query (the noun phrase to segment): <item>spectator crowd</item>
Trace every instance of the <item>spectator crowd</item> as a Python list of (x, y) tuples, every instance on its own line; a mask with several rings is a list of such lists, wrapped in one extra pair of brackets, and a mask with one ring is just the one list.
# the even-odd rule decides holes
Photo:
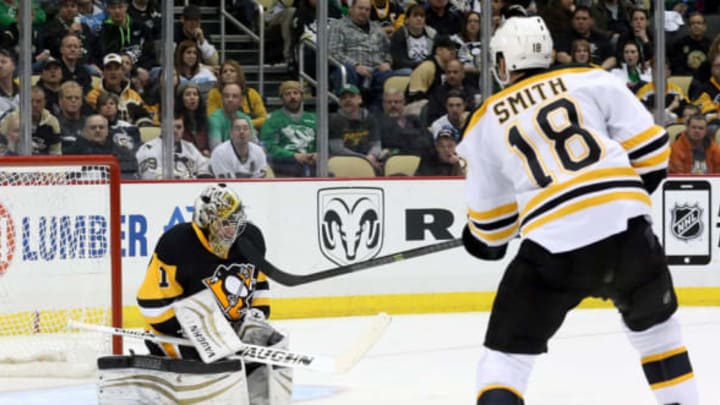
[[(269, 112), (264, 96), (246, 80), (244, 66), (232, 59), (220, 60), (220, 54), (204, 31), (202, 5), (217, 5), (211, 0), (201, 1), (184, 7), (174, 28), (174, 58), (172, 66), (161, 65), (161, 5), (159, 0), (31, 0), (33, 32), (31, 110), (32, 153), (41, 155), (80, 154), (113, 154), (120, 160), (124, 178), (161, 179), (164, 138), (173, 137), (174, 178), (313, 177), (317, 172), (316, 116), (304, 106), (315, 90), (294, 79), (283, 81), (273, 93), (282, 105)], [(385, 163), (395, 155), (417, 156), (416, 175), (462, 176), (464, 168), (454, 149), (471, 114), (482, 102), (483, 43), (481, 36), (482, 15), (481, 0), (276, 0), (266, 13), (267, 63), (284, 63), (290, 76), (296, 75), (301, 57), (306, 74), (315, 75), (316, 7), (328, 6), (329, 80), (336, 101), (329, 117), (328, 148), (330, 156), (355, 156), (367, 161), (377, 175), (385, 174)], [(644, 0), (492, 0), (492, 31), (508, 16), (519, 13), (543, 17), (553, 38), (555, 66), (590, 66), (611, 72), (652, 111), (655, 103), (654, 69), (662, 69), (666, 80), (664, 124), (671, 128), (671, 173), (720, 173), (720, 148), (715, 139), (720, 133), (720, 35), (708, 37), (707, 16), (720, 13), (718, 0), (665, 0), (666, 65), (656, 65), (652, 3)], [(19, 82), (17, 65), (20, 0), (0, 0), (0, 156), (16, 154), (19, 141)], [(172, 133), (149, 137), (141, 135), (160, 126), (164, 74), (172, 74), (175, 92)], [(228, 1), (235, 16), (250, 29), (259, 29), (253, 0)], [(496, 84), (489, 93), (501, 90)]]

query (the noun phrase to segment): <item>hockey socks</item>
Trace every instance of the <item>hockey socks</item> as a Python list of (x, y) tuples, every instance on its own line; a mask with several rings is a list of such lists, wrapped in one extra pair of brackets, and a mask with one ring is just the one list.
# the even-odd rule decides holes
[(673, 317), (642, 332), (627, 331), (630, 341), (642, 357), (642, 367), (647, 380), (659, 404), (697, 405), (699, 402), (695, 379), (688, 353), (682, 342), (680, 323)]
[(506, 353), (489, 349), (486, 349), (486, 353), (478, 363), (477, 372), (477, 405), (524, 405), (523, 395), (526, 389), (529, 376), (533, 366), (536, 355), (523, 355)]

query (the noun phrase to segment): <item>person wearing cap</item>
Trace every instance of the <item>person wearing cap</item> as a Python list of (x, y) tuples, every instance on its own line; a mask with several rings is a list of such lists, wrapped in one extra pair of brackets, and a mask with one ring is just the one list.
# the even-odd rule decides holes
[(315, 175), (317, 155), (316, 134), (317, 123), (315, 114), (303, 110), (303, 87), (299, 81), (288, 80), (281, 83), (279, 91), (283, 106), (270, 114), (261, 131), (260, 138), (266, 149), (270, 163), (277, 177), (307, 177)]
[(201, 58), (203, 63), (208, 65), (215, 66), (219, 65), (219, 56), (215, 47), (207, 40), (201, 27), (201, 22), (202, 16), (200, 8), (196, 5), (191, 4), (184, 7), (178, 23), (175, 25), (174, 34), (174, 41), (176, 46), (185, 40), (191, 40), (195, 42), (200, 50)]
[(329, 116), (328, 132), (329, 152), (330, 156), (340, 155), (361, 157), (367, 159), (379, 174), (383, 171), (381, 162), (382, 150), (381, 143), (376, 120), (370, 115), (366, 109), (361, 107), (362, 99), (359, 89), (355, 85), (349, 84), (340, 89), (340, 109)]
[(120, 101), (118, 107), (120, 119), (127, 121), (137, 126), (154, 125), (150, 111), (146, 107), (142, 97), (134, 90), (130, 87), (130, 81), (125, 78), (124, 74), (122, 57), (118, 54), (114, 53), (109, 53), (103, 59), (103, 78), (99, 88), (94, 88), (87, 94), (86, 99), (87, 103), (96, 111), (97, 107), (96, 102), (99, 95), (103, 92), (110, 92), (117, 95)]
[(460, 46), (447, 35), (439, 35), (434, 38), (433, 45), (433, 56), (417, 66), (411, 73), (407, 91), (409, 103), (428, 99), (429, 93), (433, 91), (435, 87), (442, 85), (445, 73), (446, 66), (449, 61), (457, 59), (457, 49)]
[(101, 61), (105, 55), (112, 53), (126, 53), (132, 57), (136, 66), (149, 70), (153, 67), (158, 65), (155, 54), (152, 36), (148, 27), (139, 21), (135, 21), (129, 16), (127, 0), (106, 0), (106, 9), (108, 16), (104, 21), (99, 34), (95, 54), (95, 61)]
[[(367, 92), (367, 106), (374, 111), (380, 111), (384, 84), (387, 79), (397, 73), (392, 70), (392, 56), (390, 52), (390, 41), (386, 33), (377, 21), (370, 21), (371, 0), (355, 0), (350, 7), (347, 15), (330, 27), (329, 35), (328, 53), (345, 66), (347, 74), (347, 83), (364, 88)], [(339, 69), (334, 69), (330, 74), (330, 79), (336, 92), (341, 86), (341, 75)]]
[(58, 103), (58, 92), (63, 81), (63, 75), (62, 64), (59, 60), (52, 57), (50, 57), (43, 62), (39, 79), (36, 85), (44, 90), (45, 95), (46, 107), (49, 111), (55, 115), (59, 113), (60, 109)]
[(415, 175), (418, 176), (464, 176), (464, 166), (456, 151), (456, 146), (460, 139), (460, 132), (456, 129), (450, 126), (445, 126), (438, 131), (434, 136), (435, 142), (435, 146), (431, 153), (422, 156), (421, 160)]

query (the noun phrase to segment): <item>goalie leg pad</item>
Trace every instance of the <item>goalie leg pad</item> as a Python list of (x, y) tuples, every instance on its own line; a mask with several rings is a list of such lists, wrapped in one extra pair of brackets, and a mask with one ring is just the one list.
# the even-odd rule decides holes
[[(263, 365), (258, 363), (249, 363), (247, 368), (248, 372), (248, 392), (251, 405), (286, 405), (291, 403), (293, 376), (293, 368)], [(243, 342), (285, 350), (289, 349), (289, 337), (277, 331), (267, 321), (247, 318), (240, 328), (239, 333), (240, 338)]]
[(180, 403), (191, 403), (249, 405), (247, 383), (242, 360), (222, 360), (209, 365), (196, 360), (180, 360), (151, 356), (131, 355), (133, 356), (107, 356), (98, 359), (98, 404), (103, 405), (122, 405), (139, 404), (172, 405)]

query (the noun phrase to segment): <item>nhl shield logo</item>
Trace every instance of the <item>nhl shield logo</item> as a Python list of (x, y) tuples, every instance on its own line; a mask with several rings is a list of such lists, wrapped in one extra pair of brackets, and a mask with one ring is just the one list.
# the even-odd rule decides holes
[(381, 250), (384, 236), (384, 194), (382, 189), (369, 187), (342, 187), (322, 189), (318, 190), (318, 228), (320, 249), (324, 256), (337, 265), (345, 265), (370, 259), (378, 255)]
[(674, 236), (681, 240), (689, 240), (697, 238), (702, 234), (703, 228), (703, 224), (701, 220), (703, 210), (700, 208), (699, 204), (691, 205), (686, 204), (682, 205), (675, 205), (671, 210), (671, 231)]

